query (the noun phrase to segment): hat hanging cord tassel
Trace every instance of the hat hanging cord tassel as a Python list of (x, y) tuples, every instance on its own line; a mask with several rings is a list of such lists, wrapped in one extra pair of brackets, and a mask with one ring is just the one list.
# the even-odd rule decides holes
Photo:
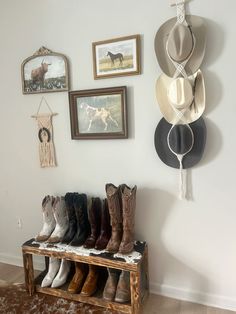
[(186, 199), (186, 181), (184, 175), (184, 171), (182, 162), (183, 158), (183, 155), (181, 154), (177, 154), (176, 156), (179, 162), (179, 192), (179, 196), (180, 200), (182, 200)]

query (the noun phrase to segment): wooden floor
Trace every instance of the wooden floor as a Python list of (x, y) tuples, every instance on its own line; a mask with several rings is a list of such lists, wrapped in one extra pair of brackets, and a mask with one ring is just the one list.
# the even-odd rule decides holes
[[(232, 314), (236, 312), (232, 311), (223, 310), (192, 303), (164, 297), (151, 294), (148, 299), (147, 303), (145, 304), (144, 313), (142, 314)], [(24, 277), (23, 268), (2, 263), (0, 263), (0, 282), (5, 281), (9, 283), (24, 283)]]

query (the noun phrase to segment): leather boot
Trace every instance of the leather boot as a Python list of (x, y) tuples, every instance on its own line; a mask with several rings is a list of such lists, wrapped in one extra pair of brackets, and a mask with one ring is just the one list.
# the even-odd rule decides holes
[(35, 240), (40, 242), (41, 241), (46, 241), (50, 236), (54, 229), (56, 225), (56, 223), (55, 219), (53, 215), (52, 206), (52, 197), (48, 195), (46, 196), (45, 196), (42, 202), (43, 221), (43, 225), (42, 229), (38, 235), (36, 236)]
[(68, 215), (69, 221), (69, 227), (66, 233), (61, 242), (67, 244), (71, 242), (74, 237), (77, 230), (77, 224), (75, 212), (73, 201), (74, 195), (74, 193), (66, 193), (65, 198), (66, 207)]
[(99, 275), (98, 271), (98, 267), (94, 265), (89, 265), (89, 272), (86, 279), (82, 289), (81, 291), (81, 295), (85, 296), (89, 296), (93, 295), (96, 291), (97, 290), (98, 276)]
[(74, 293), (79, 293), (82, 287), (84, 280), (86, 276), (87, 271), (86, 270), (86, 266), (88, 265), (81, 263), (75, 262), (75, 273), (69, 285), (68, 290), (71, 293), (76, 294)]
[(135, 215), (136, 199), (136, 195), (137, 187), (135, 186), (131, 189), (126, 185), (122, 185), (121, 190), (122, 200), (123, 222), (123, 234), (121, 243), (119, 249), (119, 253), (126, 254), (128, 254), (132, 252), (134, 247), (134, 229)]
[(110, 216), (110, 221), (112, 229), (112, 234), (110, 239), (106, 248), (107, 251), (113, 253), (117, 253), (119, 248), (122, 237), (122, 211), (121, 206), (120, 191), (120, 187), (117, 187), (110, 183), (105, 185), (106, 190), (108, 205)]
[(117, 288), (117, 286), (120, 274), (120, 271), (115, 269), (109, 268), (108, 269), (108, 278), (105, 285), (103, 293), (103, 298), (108, 301), (114, 301)]
[(41, 284), (41, 287), (47, 287), (51, 286), (51, 285), (59, 270), (61, 262), (61, 260), (57, 258), (51, 257), (50, 256), (49, 262), (49, 266), (48, 271)]
[(74, 205), (77, 223), (77, 231), (73, 239), (70, 244), (70, 245), (75, 246), (80, 246), (84, 243), (90, 232), (90, 227), (88, 219), (87, 208), (87, 195), (83, 194), (74, 193), (73, 203)]
[(116, 302), (123, 303), (129, 302), (131, 298), (130, 283), (130, 273), (126, 271), (122, 271), (121, 273), (117, 287), (115, 299)]
[(59, 197), (59, 196), (54, 199), (54, 200), (52, 204), (52, 209), (54, 217), (56, 222), (56, 226), (53, 232), (47, 241), (47, 242), (52, 243), (56, 243), (61, 241), (67, 231), (67, 230), (69, 226), (69, 220), (66, 208), (65, 201), (64, 197)]
[(65, 284), (67, 280), (70, 271), (71, 265), (71, 261), (65, 260), (67, 259), (62, 259), (61, 261), (60, 268), (57, 274), (52, 283), (51, 287), (53, 288), (57, 288)]
[(100, 250), (104, 250), (106, 247), (111, 237), (111, 232), (110, 219), (108, 207), (107, 199), (103, 199), (103, 204), (101, 212), (101, 229), (99, 237), (96, 242), (95, 247), (95, 249)]
[(86, 240), (83, 246), (86, 248), (94, 248), (95, 246), (96, 241), (100, 233), (101, 223), (101, 202), (100, 198), (92, 198), (92, 203), (89, 209), (89, 220), (90, 224), (91, 232), (89, 236)]

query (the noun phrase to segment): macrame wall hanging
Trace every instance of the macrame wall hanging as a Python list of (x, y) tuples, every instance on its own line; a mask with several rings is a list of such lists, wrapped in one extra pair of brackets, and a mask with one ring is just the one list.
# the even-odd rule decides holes
[[(53, 116), (57, 115), (57, 113), (53, 113), (49, 105), (44, 97), (42, 97), (36, 114), (31, 116), (31, 117), (36, 119), (38, 127), (39, 152), (40, 165), (42, 168), (47, 167), (55, 167), (56, 165), (55, 155), (55, 151), (53, 139), (53, 127), (52, 122)], [(45, 103), (49, 111), (48, 113), (40, 113), (40, 110), (43, 102)]]

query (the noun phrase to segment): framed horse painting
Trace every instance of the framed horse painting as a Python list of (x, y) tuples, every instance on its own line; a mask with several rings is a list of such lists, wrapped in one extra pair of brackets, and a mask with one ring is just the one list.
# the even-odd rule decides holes
[(71, 135), (72, 139), (120, 139), (128, 137), (127, 124), (126, 94), (126, 86), (121, 86), (119, 87), (105, 88), (97, 89), (74, 91), (69, 92), (70, 119), (71, 125)]
[(140, 35), (131, 35), (133, 36), (128, 36), (114, 39), (96, 42), (92, 43), (93, 53), (93, 58), (94, 78), (97, 79), (118, 76), (134, 75), (141, 74), (140, 59)]

